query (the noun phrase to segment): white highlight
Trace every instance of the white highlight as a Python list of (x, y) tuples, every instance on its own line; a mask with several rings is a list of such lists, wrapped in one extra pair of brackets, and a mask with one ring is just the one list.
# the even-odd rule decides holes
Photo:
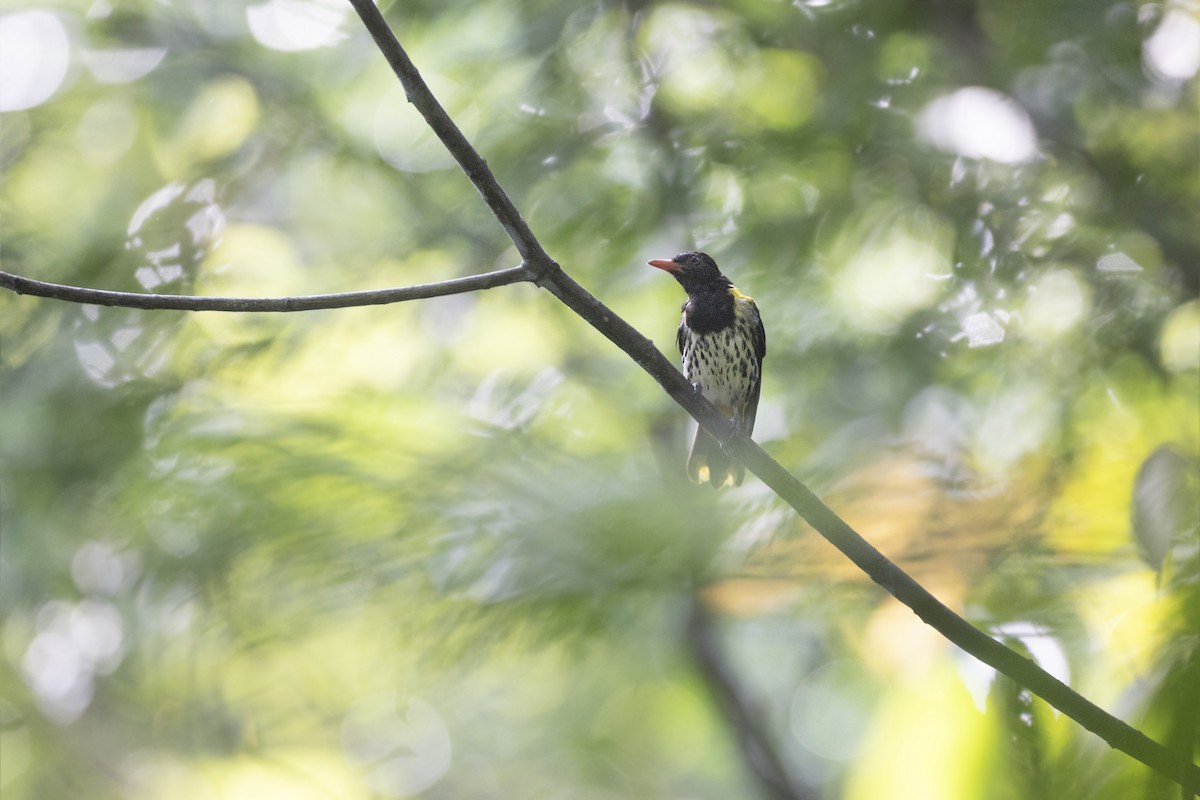
[(919, 134), (938, 148), (970, 158), (989, 160), (1002, 163), (1021, 163), (1033, 158), (1037, 151), (1035, 131), (1026, 111), (1011, 98), (993, 90), (979, 87), (967, 87), (934, 100), (921, 111), (918, 120)]
[(1164, 17), (1155, 31), (1143, 44), (1143, 60), (1149, 70), (1162, 79), (1182, 82), (1190, 79), (1200, 72), (1200, 21), (1193, 15), (1177, 9), (1172, 9)]
[(255, 39), (265, 46), (279, 51), (292, 52), (313, 49), (337, 44), (346, 38), (346, 34), (339, 29), (349, 5), (337, 0), (269, 0), (268, 2), (248, 7), (246, 12), (249, 28)]
[(35, 10), (13, 14), (0, 18), (0, 112), (16, 111), (32, 108), (45, 102), (59, 89), (67, 73), (69, 62), (69, 38), (64, 25), (56, 15), (47, 11)]

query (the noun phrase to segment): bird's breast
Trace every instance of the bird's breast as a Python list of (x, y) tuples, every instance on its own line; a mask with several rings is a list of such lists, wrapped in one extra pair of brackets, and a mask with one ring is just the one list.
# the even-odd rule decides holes
[(702, 394), (712, 403), (729, 407), (742, 406), (751, 395), (760, 378), (761, 363), (756, 354), (750, 321), (739, 315), (727, 327), (711, 332), (698, 332), (688, 326), (682, 340), (682, 365), (685, 376), (691, 383), (699, 385)]

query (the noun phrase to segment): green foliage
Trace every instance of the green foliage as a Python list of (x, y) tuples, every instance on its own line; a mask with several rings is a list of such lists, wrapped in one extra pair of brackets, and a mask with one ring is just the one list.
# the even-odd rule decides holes
[[(736, 738), (684, 648), (684, 612), (693, 591), (727, 614), (722, 639), (789, 771), (823, 797), (1175, 797), (1167, 783), (1004, 680), (982, 672), (848, 566), (755, 481), (718, 495), (683, 483), (685, 417), (645, 375), (546, 293), (524, 285), (387, 307), (275, 315), (124, 311), (0, 294), (0, 787), (6, 797), (748, 797), (756, 788)], [(769, 345), (756, 438), (866, 536), (951, 605), (1189, 760), (1197, 757), (1199, 692), (1200, 256), (1196, 20), (1187, 7), (1096, 3), (525, 3), (391, 3), (387, 16), (433, 90), (489, 163), (549, 252), (569, 273), (666, 350), (673, 347), (679, 289), (644, 261), (702, 248), (762, 307)], [(1, 140), (3, 269), (38, 279), (119, 290), (266, 297), (430, 282), (517, 264), (515, 250), (414, 110), (347, 4), (311, 0), (292, 3), (80, 3), (4, 8)], [(26, 38), (38, 43), (26, 77), (6, 60)]]

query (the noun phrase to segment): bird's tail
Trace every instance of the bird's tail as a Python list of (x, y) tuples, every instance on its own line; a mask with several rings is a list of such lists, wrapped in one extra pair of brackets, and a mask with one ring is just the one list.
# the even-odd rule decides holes
[(716, 489), (726, 485), (737, 486), (742, 484), (744, 477), (744, 467), (732, 459), (722, 448), (719, 442), (702, 428), (697, 426), (693, 439), (687, 462), (687, 474), (694, 483), (708, 483)]

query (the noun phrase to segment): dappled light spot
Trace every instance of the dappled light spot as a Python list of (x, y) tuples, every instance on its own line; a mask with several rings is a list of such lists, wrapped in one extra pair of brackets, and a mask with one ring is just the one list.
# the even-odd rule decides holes
[(1110, 273), (1137, 273), (1143, 270), (1142, 266), (1124, 252), (1117, 252), (1101, 256), (1095, 264), (1098, 271)]
[(76, 129), (75, 141), (81, 155), (93, 166), (106, 166), (118, 160), (128, 152), (137, 134), (137, 119), (132, 106), (124, 99), (103, 99), (95, 102), (84, 112)]
[(792, 697), (790, 723), (792, 733), (804, 747), (822, 757), (843, 761), (853, 759), (859, 752), (870, 718), (871, 712), (880, 692), (875, 680), (863, 667), (861, 661), (845, 659), (828, 662), (804, 678)]
[(996, 758), (997, 745), (986, 717), (978, 713), (969, 694), (958, 680), (948, 659), (940, 658), (926, 670), (905, 676), (906, 680), (891, 687), (874, 709), (860, 757), (848, 764), (846, 787), (841, 797), (847, 800), (945, 800), (986, 796), (991, 786), (985, 766)]
[(110, 596), (115, 595), (135, 578), (137, 573), (137, 556), (132, 552), (123, 552), (112, 545), (102, 541), (92, 540), (81, 545), (71, 560), (71, 574), (75, 584), (82, 592)]
[[(173, 182), (155, 191), (141, 203), (131, 216), (126, 231), (125, 251), (132, 257), (131, 277), (142, 290), (160, 293), (186, 293), (195, 277), (197, 266), (224, 229), (224, 213), (216, 201), (215, 181), (204, 179), (192, 184)], [(174, 346), (173, 329), (181, 320), (146, 315), (134, 310), (83, 305), (75, 321), (74, 344), (77, 357), (87, 375), (99, 385), (109, 387), (156, 376), (166, 367)]]
[(163, 325), (155, 324), (148, 328), (143, 315), (131, 310), (83, 306), (76, 320), (73, 341), (76, 355), (87, 376), (98, 385), (111, 388), (124, 383), (155, 376), (165, 367), (169, 354), (170, 341), (167, 330)]
[(0, 112), (16, 111), (36, 107), (51, 98), (62, 84), (68, 72), (70, 42), (66, 29), (57, 15), (48, 11), (30, 10), (11, 14), (0, 18)]
[(1193, 300), (1178, 307), (1170, 312), (1163, 324), (1159, 342), (1159, 350), (1163, 364), (1167, 369), (1176, 372), (1200, 368), (1200, 301)]
[(790, 130), (807, 123), (818, 110), (820, 99), (820, 64), (816, 58), (800, 50), (746, 47), (745, 34), (736, 24), (711, 11), (669, 5), (654, 7), (645, 26), (643, 44), (649, 52), (661, 99), (667, 107), (684, 114), (715, 111), (740, 130), (759, 131), (763, 128)]
[(1047, 226), (1044, 232), (1044, 237), (1048, 240), (1054, 240), (1062, 237), (1069, 233), (1077, 227), (1074, 217), (1068, 213), (1064, 212), (1055, 216)]
[(1168, 11), (1154, 32), (1143, 44), (1143, 60), (1150, 72), (1164, 80), (1182, 82), (1190, 79), (1200, 72), (1200, 22), (1193, 13), (1174, 7)]
[(139, 273), (139, 280), (146, 289), (154, 289), (157, 285), (179, 279), (185, 260), (189, 269), (217, 242), (225, 227), (225, 214), (216, 200), (216, 183), (210, 179), (203, 179), (190, 186), (179, 182), (170, 183), (155, 192), (136, 208), (127, 229), (127, 250), (144, 250), (151, 267), (159, 271), (154, 278)]
[(348, 9), (348, 4), (334, 0), (268, 0), (268, 2), (246, 7), (246, 17), (251, 33), (257, 41), (267, 47), (280, 51), (291, 52), (307, 50), (334, 45), (344, 40), (347, 36), (340, 28)]
[(993, 90), (979, 87), (968, 87), (938, 98), (924, 107), (918, 119), (918, 128), (921, 136), (940, 149), (970, 158), (985, 159), (1002, 163), (1021, 163), (1033, 158), (1037, 151), (1035, 131), (1028, 115), (1022, 107), (1009, 97)]
[(140, 79), (155, 69), (162, 61), (168, 51), (160, 46), (148, 48), (136, 48), (103, 50), (85, 49), (81, 51), (80, 55), (84, 65), (95, 80), (100, 83), (111, 84), (127, 83)]
[(1085, 317), (1090, 306), (1090, 298), (1086, 287), (1072, 271), (1065, 269), (1050, 269), (1027, 286), (1027, 297), (1021, 315), (1021, 325), (1027, 337), (1035, 341), (1053, 341), (1079, 326)]
[(819, 63), (814, 57), (800, 51), (764, 48), (750, 65), (747, 75), (739, 84), (735, 98), (740, 98), (739, 109), (745, 111), (744, 122), (757, 131), (762, 126), (775, 129), (786, 130), (797, 128), (809, 121), (817, 110), (820, 98)]
[(125, 630), (122, 616), (111, 604), (102, 601), (86, 600), (77, 604), (53, 600), (39, 608), (36, 620), (37, 633), (27, 647), (22, 662), (22, 673), (26, 683), (34, 693), (39, 708), (46, 717), (57, 724), (66, 725), (76, 720), (89, 706), (94, 696), (96, 675), (111, 673), (123, 658)]
[(932, 48), (929, 40), (916, 34), (901, 30), (894, 32), (883, 42), (879, 53), (877, 71), (878, 77), (890, 86), (903, 86), (917, 81), (927, 69), (932, 57)]
[(1046, 448), (1057, 434), (1056, 425), (1062, 414), (1061, 403), (1042, 382), (1022, 379), (1012, 381), (1006, 386), (995, 391), (982, 406), (972, 431), (971, 461), (979, 472), (1003, 485), (1007, 481), (1015, 480), (1021, 468), (1023, 457), (1035, 454)]
[(206, 294), (226, 294), (234, 296), (269, 296), (273, 294), (285, 294), (300, 287), (300, 255), (291, 241), (278, 230), (264, 225), (239, 224), (230, 226), (220, 243), (205, 261), (200, 278)]
[(923, 450), (939, 457), (944, 463), (956, 465), (962, 458), (969, 432), (977, 424), (978, 412), (972, 403), (961, 394), (945, 386), (932, 385), (925, 388), (910, 401), (904, 409), (902, 433), (905, 439), (917, 443)]
[(438, 711), (430, 704), (418, 697), (410, 698), (402, 711), (394, 691), (364, 698), (349, 709), (342, 723), (341, 743), (346, 756), (363, 770), (363, 781), (374, 791), (386, 797), (409, 797), (429, 789), (444, 777), (451, 764), (452, 745), (449, 730)]
[[(365, 123), (375, 148), (381, 157), (395, 168), (407, 172), (428, 172), (450, 168), (456, 163), (406, 98), (403, 91), (397, 86), (389, 86), (370, 96), (353, 95), (347, 104), (347, 113), (369, 116), (369, 122)], [(470, 88), (434, 75), (425, 75), (426, 79), (443, 104), (452, 112), (456, 123), (468, 138), (478, 130), (480, 116), (478, 106), (464, 99), (470, 94)]]
[[(170, 798), (177, 800), (197, 800), (215, 798), (226, 800), (363, 800), (366, 796), (362, 787), (341, 759), (310, 747), (298, 747), (290, 741), (248, 755), (231, 752), (182, 753), (163, 748), (136, 749), (125, 753), (118, 764), (124, 790), (121, 796), (129, 799)], [(157, 723), (165, 712), (155, 717)]]
[(1164, 631), (1174, 618), (1186, 612), (1183, 607), (1184, 597), (1172, 602), (1163, 602), (1159, 575), (1145, 567), (1139, 570), (1126, 571), (1075, 588), (1076, 609), (1092, 640), (1111, 656), (1102, 663), (1091, 665), (1092, 696), (1122, 695), (1122, 683), (1131, 675), (1146, 675), (1156, 667), (1155, 651), (1164, 644)]
[(992, 314), (985, 312), (976, 312), (962, 319), (960, 332), (951, 338), (951, 341), (958, 341), (965, 338), (969, 347), (974, 348), (997, 344), (1003, 341), (1005, 334), (1005, 329)]
[[(163, 209), (172, 201), (183, 193), (186, 187), (183, 183), (173, 181), (152, 194), (137, 208), (132, 216), (126, 232), (130, 237), (137, 233), (149, 218), (155, 213)], [(134, 240), (131, 244), (140, 245), (140, 240)]]
[(642, 29), (643, 45), (651, 54), (652, 63), (659, 79), (662, 98), (673, 107), (683, 110), (697, 110), (711, 107), (729, 91), (733, 66), (715, 40), (722, 25), (718, 17), (705, 10), (675, 5), (661, 5), (652, 8)]
[[(950, 273), (949, 250), (951, 231), (939, 218), (922, 210), (912, 213), (900, 213), (881, 207), (876, 214), (864, 214), (859, 225), (848, 227), (843, 233), (832, 256), (841, 262), (834, 265), (831, 293), (834, 304), (855, 327), (879, 331), (891, 330), (912, 312), (928, 306), (942, 291), (941, 276)], [(891, 225), (879, 222), (890, 217)]]
[(186, 111), (175, 126), (172, 134), (159, 141), (155, 154), (168, 171), (187, 173), (199, 168), (197, 163), (222, 158), (236, 152), (259, 126), (260, 102), (255, 87), (245, 78), (235, 75), (223, 75), (205, 84), (188, 105)]
[[(196, 279), (196, 293), (217, 296), (254, 296), (265, 297), (301, 293), (303, 282), (300, 257), (294, 242), (276, 228), (245, 224), (231, 225), (225, 232), (220, 242), (201, 262)], [(230, 344), (260, 339), (286, 325), (285, 315), (215, 314), (200, 314), (188, 320), (215, 341)]]
[(569, 340), (553, 323), (544, 306), (532, 305), (516, 317), (504, 315), (504, 298), (495, 294), (486, 294), (479, 297), (466, 323), (464, 338), (471, 346), (456, 349), (452, 354), (456, 364), (470, 373), (480, 376), (492, 374), (495, 369), (509, 370), (522, 374), (536, 374), (551, 375), (556, 371), (544, 365), (558, 363)]

